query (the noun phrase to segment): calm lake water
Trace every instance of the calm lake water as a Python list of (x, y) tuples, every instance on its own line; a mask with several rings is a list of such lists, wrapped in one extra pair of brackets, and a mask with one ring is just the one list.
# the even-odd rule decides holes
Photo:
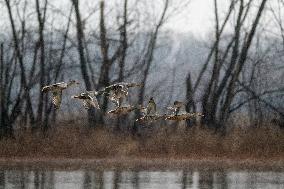
[(106, 189), (186, 189), (192, 188), (196, 189), (209, 188), (220, 188), (224, 189), (229, 188), (238, 189), (236, 188), (245, 189), (245, 188), (252, 189), (260, 189), (264, 188), (273, 189), (284, 189), (284, 172), (268, 172), (246, 171), (227, 171), (189, 170), (135, 170), (111, 170), (97, 171), (87, 170), (65, 171), (56, 171), (30, 170), (27, 168), (12, 169), (8, 170), (1, 169), (0, 174), (0, 189), (15, 189), (19, 188), (38, 189), (73, 189), (78, 188), (87, 189), (91, 188)]

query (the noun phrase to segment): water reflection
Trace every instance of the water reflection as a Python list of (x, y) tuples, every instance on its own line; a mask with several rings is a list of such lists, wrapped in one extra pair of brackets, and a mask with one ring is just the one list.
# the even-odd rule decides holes
[(265, 172), (243, 171), (232, 171), (220, 170), (216, 171), (202, 170), (189, 170), (167, 171), (135, 170), (107, 170), (103, 171), (91, 170), (67, 171), (56, 171), (30, 170), (23, 168), (24, 169), (10, 170), (0, 170), (0, 189), (14, 189), (18, 188), (25, 189), (71, 189), (76, 188), (89, 189), (93, 188), (100, 189), (180, 189), (200, 189), (204, 188), (225, 189), (230, 188), (239, 189), (247, 188), (251, 189), (258, 188), (284, 188), (284, 172)]

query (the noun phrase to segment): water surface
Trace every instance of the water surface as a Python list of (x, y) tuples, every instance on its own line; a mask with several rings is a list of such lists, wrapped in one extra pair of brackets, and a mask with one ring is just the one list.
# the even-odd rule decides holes
[(239, 189), (261, 189), (265, 188), (272, 189), (280, 189), (284, 188), (284, 172), (277, 172), (269, 171), (265, 172), (248, 170), (244, 171), (208, 170), (197, 169), (191, 170), (113, 170), (85, 170), (65, 171), (43, 170), (30, 170), (24, 167), (10, 169), (6, 168), (0, 170), (0, 189), (15, 189), (19, 188), (24, 189), (75, 189), (79, 188), (84, 189), (96, 188), (101, 189), (191, 189), (200, 189), (204, 188), (225, 189), (230, 188)]

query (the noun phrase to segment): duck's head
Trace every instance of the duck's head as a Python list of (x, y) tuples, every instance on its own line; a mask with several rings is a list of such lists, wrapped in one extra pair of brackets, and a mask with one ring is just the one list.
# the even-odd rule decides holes
[(149, 100), (149, 103), (151, 103), (155, 102), (153, 97), (152, 96)]

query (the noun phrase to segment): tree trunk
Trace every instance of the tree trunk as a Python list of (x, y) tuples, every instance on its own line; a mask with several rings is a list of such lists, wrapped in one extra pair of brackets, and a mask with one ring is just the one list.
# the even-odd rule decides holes
[[(83, 27), (82, 25), (81, 16), (79, 8), (79, 0), (71, 0), (73, 4), (75, 10), (76, 20), (77, 39), (78, 44), (77, 48), (79, 56), (81, 72), (85, 85), (86, 90), (88, 91), (92, 90), (91, 83), (88, 72), (87, 67), (87, 63), (85, 58), (83, 41), (84, 37)], [(94, 127), (95, 125), (95, 120), (94, 118), (95, 112), (94, 108), (92, 108), (88, 110), (88, 122), (90, 127)]]
[(45, 0), (45, 4), (43, 12), (43, 16), (42, 14), (39, 2), (39, 0), (36, 0), (36, 8), (38, 23), (39, 38), (37, 42), (40, 48), (40, 85), (38, 102), (37, 115), (37, 124), (40, 125), (42, 124), (43, 109), (44, 103), (44, 93), (40, 91), (45, 85), (45, 50), (44, 31), (45, 19), (47, 3), (47, 0)]
[[(105, 9), (104, 5), (104, 1), (101, 1), (100, 4), (100, 47), (103, 60), (101, 68), (100, 73), (98, 84), (98, 87), (99, 89), (104, 87), (110, 85), (109, 73), (111, 65), (111, 61), (109, 59), (108, 55), (109, 45), (106, 36), (106, 30), (104, 16), (104, 9)], [(101, 106), (102, 113), (99, 114), (97, 118), (97, 122), (101, 125), (105, 124), (104, 123), (103, 114), (106, 112), (108, 104), (108, 98), (105, 96), (103, 96), (102, 99), (102, 108)]]
[[(191, 77), (190, 73), (189, 73), (186, 80), (186, 107), (185, 107), (187, 112), (192, 112), (190, 111), (196, 112), (196, 105), (193, 98), (193, 93)], [(187, 127), (192, 127), (190, 126), (196, 125), (196, 118), (192, 118), (194, 119), (190, 119), (186, 121), (187, 125)]]
[(256, 29), (263, 11), (267, 0), (262, 0), (262, 2), (259, 8), (251, 29), (248, 35), (247, 41), (246, 39), (245, 41), (240, 54), (238, 63), (236, 67), (236, 69), (232, 76), (228, 86), (227, 92), (224, 103), (220, 111), (220, 121), (219, 119), (221, 129), (224, 133), (225, 131), (225, 126), (226, 122), (229, 117), (229, 112), (230, 106), (233, 100), (234, 96), (235, 85), (241, 71), (246, 61), (247, 55), (256, 31)]
[[(123, 24), (120, 28), (120, 38), (121, 44), (119, 48), (120, 48), (119, 63), (119, 73), (118, 82), (122, 82), (124, 80), (125, 62), (128, 47), (127, 32), (127, 26), (128, 22), (127, 7), (128, 0), (124, 0), (124, 5), (123, 20)], [(118, 117), (117, 120), (116, 126), (116, 130), (119, 131), (121, 130), (121, 125), (124, 125), (125, 123), (126, 122), (122, 120), (126, 120), (127, 116), (128, 115), (122, 115), (122, 117)]]
[[(165, 0), (165, 1), (162, 13), (156, 26), (154, 29), (154, 32), (150, 34), (150, 40), (148, 46), (147, 52), (146, 52), (145, 56), (142, 61), (143, 61), (143, 65), (145, 65), (145, 68), (143, 72), (142, 79), (142, 86), (140, 89), (138, 99), (138, 104), (140, 104), (142, 105), (144, 101), (145, 91), (150, 68), (152, 63), (157, 40), (160, 29), (163, 26), (166, 13), (168, 9), (169, 4), (169, 0)], [(138, 129), (138, 123), (135, 123), (133, 127), (132, 132), (134, 134), (136, 134)], [(139, 118), (140, 116), (140, 111), (137, 110), (135, 113), (135, 119)]]

